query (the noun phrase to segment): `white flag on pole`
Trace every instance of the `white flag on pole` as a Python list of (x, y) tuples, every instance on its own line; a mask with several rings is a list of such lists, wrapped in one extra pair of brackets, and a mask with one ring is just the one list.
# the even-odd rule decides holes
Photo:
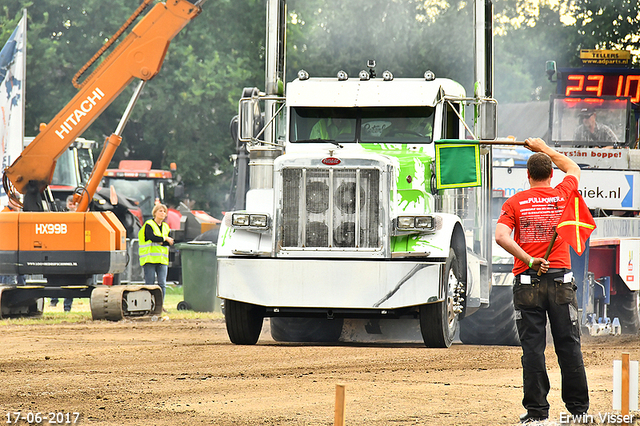
[[(0, 174), (17, 159), (23, 148), (26, 69), (26, 29), (27, 25), (26, 10), (24, 10), (23, 15), (16, 28), (0, 52)], [(7, 206), (8, 199), (1, 184), (0, 187), (0, 205)]]

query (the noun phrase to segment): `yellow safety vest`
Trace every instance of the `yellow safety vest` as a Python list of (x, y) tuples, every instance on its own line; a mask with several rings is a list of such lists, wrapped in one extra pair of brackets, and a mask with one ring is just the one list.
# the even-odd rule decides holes
[(169, 246), (164, 246), (160, 243), (153, 242), (145, 239), (145, 229), (147, 225), (151, 226), (154, 234), (157, 236), (165, 238), (168, 237), (170, 229), (167, 223), (163, 222), (161, 229), (153, 219), (148, 219), (138, 233), (139, 245), (139, 254), (140, 266), (148, 263), (169, 265)]
[(349, 134), (353, 132), (350, 123), (342, 123), (342, 126), (338, 127), (331, 118), (319, 120), (313, 127), (310, 134), (310, 139), (334, 139), (340, 135), (345, 134)]

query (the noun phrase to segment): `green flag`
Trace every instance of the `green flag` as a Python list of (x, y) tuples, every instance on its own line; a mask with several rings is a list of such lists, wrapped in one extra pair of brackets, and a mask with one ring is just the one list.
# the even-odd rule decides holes
[(479, 145), (476, 141), (464, 140), (440, 140), (435, 142), (436, 158), (436, 173), (437, 189), (445, 189), (481, 186), (481, 175)]

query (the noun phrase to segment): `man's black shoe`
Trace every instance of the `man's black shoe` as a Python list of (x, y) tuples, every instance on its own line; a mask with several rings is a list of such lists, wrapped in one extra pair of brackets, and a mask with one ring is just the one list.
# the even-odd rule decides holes
[(543, 421), (548, 419), (548, 416), (545, 416), (533, 415), (528, 412), (520, 416), (520, 423), (524, 423), (522, 424), (529, 423)]

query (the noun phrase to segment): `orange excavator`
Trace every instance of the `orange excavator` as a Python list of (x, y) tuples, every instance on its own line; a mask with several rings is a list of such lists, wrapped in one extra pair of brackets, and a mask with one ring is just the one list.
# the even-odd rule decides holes
[[(74, 77), (73, 82), (80, 91), (40, 132), (13, 163), (4, 170), (3, 186), (10, 199), (22, 206), (22, 212), (0, 212), (0, 275), (42, 275), (46, 280), (45, 284), (0, 286), (0, 317), (41, 313), (43, 297), (59, 297), (90, 298), (93, 319), (119, 320), (126, 316), (154, 315), (162, 312), (162, 292), (157, 285), (116, 286), (96, 285), (93, 279), (94, 274), (121, 273), (126, 267), (126, 231), (112, 212), (88, 212), (90, 203), (113, 156), (122, 139), (121, 134), (145, 83), (159, 72), (170, 42), (181, 29), (200, 13), (202, 1), (170, 0), (155, 4), (82, 83), (78, 83), (79, 78), (120, 36), (144, 11), (153, 0), (145, 0), (123, 26)], [(76, 212), (54, 212), (54, 202), (47, 188), (51, 181), (57, 160), (62, 154), (116, 98), (133, 80), (140, 80), (115, 132), (107, 138), (87, 185), (75, 192)], [(18, 193), (23, 195), (22, 203)]]

